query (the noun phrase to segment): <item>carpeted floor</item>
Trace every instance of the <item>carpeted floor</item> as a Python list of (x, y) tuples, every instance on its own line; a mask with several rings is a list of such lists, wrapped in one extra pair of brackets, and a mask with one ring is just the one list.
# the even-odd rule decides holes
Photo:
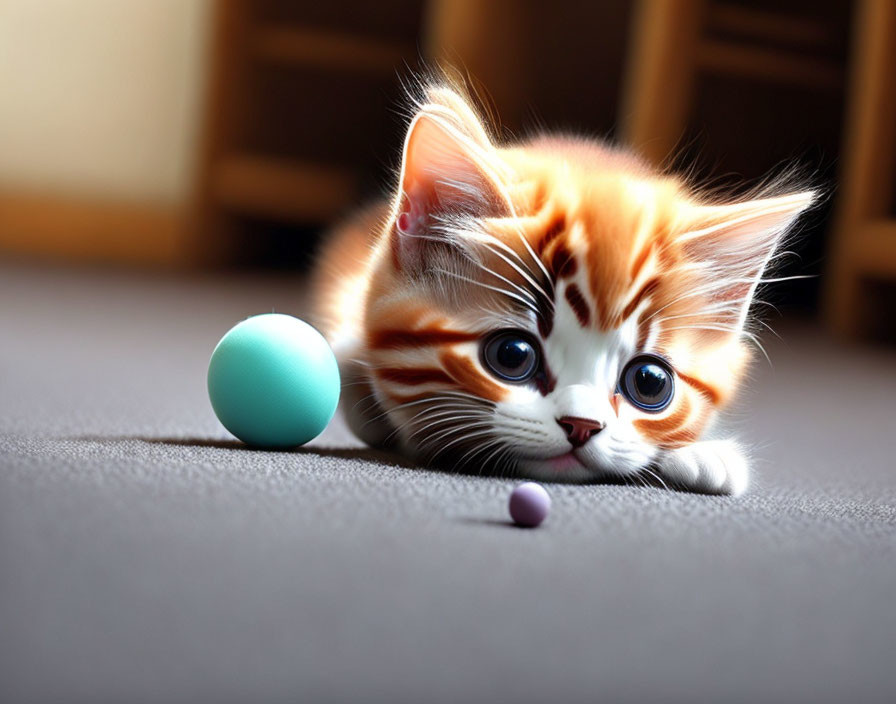
[(728, 421), (755, 447), (758, 476), (751, 494), (734, 500), (622, 486), (550, 486), (555, 508), (543, 528), (528, 532), (506, 524), (505, 503), (512, 481), (419, 471), (357, 447), (337, 422), (310, 448), (295, 452), (253, 452), (230, 440), (210, 411), (204, 386), (207, 358), (220, 335), (243, 316), (272, 310), (301, 314), (299, 281), (243, 278), (190, 279), (0, 267), (0, 697), (5, 702), (527, 702), (896, 702), (896, 352), (836, 346), (809, 327), (778, 322), (784, 341), (766, 340), (773, 365), (756, 364), (754, 383)]

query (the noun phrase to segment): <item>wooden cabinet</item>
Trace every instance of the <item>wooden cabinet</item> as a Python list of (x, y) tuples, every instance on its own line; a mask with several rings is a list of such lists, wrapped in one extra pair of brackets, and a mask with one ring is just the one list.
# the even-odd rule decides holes
[[(373, 3), (333, 0), (323, 3), (276, 1), (222, 0), (216, 4), (210, 56), (209, 84), (193, 212), (194, 254), (196, 261), (233, 261), (243, 256), (264, 224), (312, 228), (327, 224), (354, 207), (379, 184), (362, 183), (363, 175), (385, 178), (398, 146), (404, 118), (397, 112), (404, 77), (420, 62), (417, 40), (424, 17), (424, 4), (418, 0), (384, 0)], [(293, 236), (303, 237), (301, 228)]]
[[(896, 4), (890, 0), (863, 0), (858, 6), (853, 41), (853, 54), (848, 98), (838, 206), (828, 268), (827, 311), (830, 324), (843, 337), (857, 337), (870, 332), (892, 334), (896, 328), (896, 298), (893, 294), (896, 281)], [(888, 291), (890, 297), (875, 295)]]

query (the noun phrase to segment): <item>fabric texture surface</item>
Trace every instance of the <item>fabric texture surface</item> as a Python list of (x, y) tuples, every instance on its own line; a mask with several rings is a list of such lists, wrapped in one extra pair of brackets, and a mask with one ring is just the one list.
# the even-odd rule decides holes
[(211, 412), (205, 388), (206, 364), (216, 342), (237, 320), (271, 310), (302, 315), (302, 281), (243, 276), (190, 279), (5, 267), (0, 272), (0, 697), (5, 702), (367, 701), (372, 702), (793, 702), (896, 701), (896, 379), (893, 350), (839, 346), (809, 327), (777, 323), (783, 339), (766, 338), (772, 364), (757, 362), (752, 383), (726, 421), (754, 452), (755, 482), (749, 494), (736, 500), (623, 485), (548, 486), (554, 508), (543, 526), (532, 531), (511, 526), (506, 511), (513, 480), (424, 471), (358, 445), (337, 418), (311, 448), (279, 452), (248, 450), (229, 437)]

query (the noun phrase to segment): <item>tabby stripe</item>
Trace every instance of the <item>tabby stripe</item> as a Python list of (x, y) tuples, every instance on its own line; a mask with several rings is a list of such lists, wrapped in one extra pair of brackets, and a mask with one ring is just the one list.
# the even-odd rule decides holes
[(557, 382), (556, 376), (552, 372), (546, 361), (543, 361), (544, 368), (542, 374), (535, 375), (534, 379), (537, 389), (542, 396), (546, 396), (555, 390)]
[(698, 432), (689, 426), (674, 434), (667, 436), (657, 443), (662, 449), (675, 449), (692, 443), (697, 440)]
[(636, 280), (643, 267), (646, 263), (650, 254), (652, 251), (655, 243), (651, 241), (644, 246), (633, 263), (630, 273), (630, 277), (632, 281)]
[(702, 393), (707, 396), (710, 401), (714, 404), (718, 404), (720, 400), (720, 394), (718, 391), (707, 384), (694, 377), (676, 371), (676, 375), (688, 384)]
[(574, 276), (577, 270), (577, 261), (567, 246), (561, 243), (557, 245), (552, 254), (549, 261), (548, 268), (555, 280), (563, 278), (570, 278)]
[(559, 214), (552, 219), (541, 238), (536, 245), (536, 251), (540, 256), (550, 244), (561, 234), (566, 230), (566, 220), (564, 214)]
[(440, 355), (440, 360), (447, 373), (462, 387), (479, 397), (496, 402), (501, 400), (505, 396), (506, 390), (501, 386), (484, 376), (469, 358), (447, 352)]
[[(375, 370), (378, 375), (383, 376), (383, 372), (390, 376), (395, 371), (400, 378), (406, 372), (412, 375), (416, 371), (422, 372), (422, 377), (435, 381), (464, 389), (483, 399), (495, 402), (499, 401), (504, 397), (506, 390), (483, 375), (476, 367), (470, 359), (451, 353), (443, 353), (440, 359), (446, 371), (432, 369), (412, 370), (414, 369)], [(431, 396), (431, 392), (407, 396), (385, 391), (385, 395), (396, 404), (408, 403), (426, 399)], [(409, 384), (420, 383), (427, 383), (424, 381), (413, 381), (414, 377), (409, 375)], [(398, 379), (394, 379), (400, 383), (405, 383)]]
[(398, 349), (408, 347), (415, 347), (434, 346), (475, 341), (479, 338), (478, 334), (468, 332), (438, 328), (424, 328), (416, 330), (392, 329), (375, 330), (369, 334), (369, 346), (375, 349)]
[(433, 368), (382, 368), (374, 370), (374, 374), (380, 378), (380, 379), (404, 385), (417, 385), (429, 383), (453, 383), (452, 378), (441, 369)]
[(581, 327), (586, 328), (590, 322), (590, 311), (587, 303), (578, 286), (573, 283), (566, 288), (565, 295), (566, 299), (579, 321)]
[[(433, 394), (431, 391), (410, 395), (405, 395), (392, 393), (384, 389), (383, 394), (397, 405), (408, 404), (432, 398)], [(433, 402), (436, 403), (435, 399)]]
[(539, 333), (545, 340), (552, 332), (554, 320), (553, 309), (540, 305), (537, 317), (537, 322)]
[(639, 306), (646, 297), (651, 295), (656, 291), (660, 284), (660, 277), (653, 277), (646, 281), (626, 306), (619, 319), (619, 323), (628, 319)]
[(533, 212), (540, 212), (546, 204), (548, 199), (548, 193), (543, 183), (539, 183), (535, 184), (535, 189), (532, 198), (532, 208)]
[(682, 400), (680, 408), (675, 411), (668, 416), (658, 419), (639, 419), (634, 421), (633, 425), (643, 434), (651, 436), (654, 439), (662, 439), (665, 434), (670, 433), (679, 429), (684, 424), (691, 412), (691, 403), (685, 395)]
[(547, 296), (539, 296), (537, 306), (538, 309), (536, 318), (539, 332), (542, 338), (548, 338), (553, 330), (554, 320), (554, 307), (555, 289), (553, 273), (548, 262), (543, 262), (551, 273), (551, 275), (546, 282), (546, 288)]

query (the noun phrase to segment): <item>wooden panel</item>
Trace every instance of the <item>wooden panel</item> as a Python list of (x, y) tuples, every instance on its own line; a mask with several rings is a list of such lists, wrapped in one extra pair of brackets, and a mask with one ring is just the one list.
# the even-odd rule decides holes
[(274, 26), (257, 29), (252, 40), (252, 47), (257, 57), (268, 61), (288, 65), (309, 66), (355, 72), (391, 75), (403, 66), (405, 58), (414, 54), (414, 48), (387, 42), (317, 30), (309, 30), (297, 28), (284, 28)]
[[(893, 72), (896, 61), (896, 44), (892, 39), (896, 30), (896, 3), (886, 0), (865, 0), (858, 5), (852, 41), (852, 54), (844, 146), (842, 151), (844, 158), (837, 220), (832, 239), (826, 305), (829, 322), (835, 331), (846, 337), (854, 337), (862, 333), (860, 315), (866, 293), (862, 278), (871, 268), (876, 273), (896, 277), (896, 255), (892, 226), (878, 225), (878, 221), (895, 217), (888, 209), (896, 171), (896, 83)], [(878, 235), (867, 235), (880, 227)]]
[(703, 0), (684, 0), (664, 2), (641, 0), (638, 4), (631, 30), (624, 91), (619, 117), (623, 140), (654, 164), (664, 164), (671, 157), (686, 128), (694, 78), (694, 51), (700, 31), (704, 6)]
[(867, 223), (853, 233), (851, 261), (864, 274), (892, 279), (896, 277), (896, 220), (881, 220)]
[(343, 169), (313, 164), (304, 164), (287, 160), (280, 160), (248, 154), (242, 154), (223, 158), (214, 171), (214, 194), (219, 203), (228, 208), (249, 214), (301, 223), (327, 222), (342, 212), (351, 202), (355, 194), (355, 181), (352, 173)]
[(421, 15), (430, 0), (251, 0), (253, 22), (265, 26), (288, 26), (368, 37), (389, 41), (414, 43), (414, 38), (420, 34)]
[(728, 5), (711, 3), (706, 12), (706, 23), (708, 32), (718, 31), (740, 37), (764, 41), (773, 41), (795, 47), (826, 49), (837, 43), (836, 33), (831, 25), (812, 17), (789, 15), (737, 5)]
[(304, 162), (338, 165), (350, 165), (361, 170), (375, 168), (374, 153), (379, 160), (391, 160), (401, 147), (396, 134), (401, 120), (396, 117), (396, 107), (404, 104), (399, 100), (400, 88), (392, 79), (379, 78), (356, 71), (323, 71), (311, 67), (266, 65), (264, 70), (257, 72), (253, 79), (251, 106), (251, 133), (243, 144), (221, 151), (225, 156), (234, 152), (260, 154)]
[(733, 44), (716, 40), (704, 40), (699, 43), (696, 58), (699, 68), (708, 72), (757, 78), (766, 81), (792, 83), (828, 90), (838, 90), (842, 84), (843, 72), (838, 63), (821, 58), (795, 55), (789, 52), (767, 48)]
[(73, 260), (108, 261), (169, 265), (186, 264), (189, 256), (188, 235), (184, 226), (185, 220), (180, 210), (171, 207), (94, 201), (49, 195), (4, 193), (0, 195), (0, 252)]
[(426, 28), (424, 42), (425, 54), (433, 63), (454, 73), (467, 81), (480, 107), (492, 118), (499, 118), (501, 126), (514, 130), (520, 128), (531, 96), (526, 95), (527, 78), (520, 62), (530, 49), (525, 46), (523, 25), (524, 9), (517, 0), (431, 0), (427, 5)]
[(246, 29), (252, 14), (246, 0), (222, 0), (212, 4), (212, 25), (206, 60), (207, 67), (206, 86), (193, 185), (189, 200), (189, 227), (192, 233), (190, 259), (197, 262), (220, 263), (234, 260), (238, 255), (237, 227), (219, 209), (212, 193), (214, 172), (217, 158), (223, 151), (245, 148), (249, 124), (249, 103), (246, 90), (248, 67), (244, 59), (247, 44)]
[(843, 151), (844, 165), (841, 196), (842, 216), (849, 220), (881, 217), (886, 213), (896, 164), (896, 80), (893, 75), (896, 64), (896, 43), (893, 39), (896, 28), (896, 3), (886, 0), (866, 0), (860, 5), (853, 40), (853, 56), (848, 101), (846, 139)]

